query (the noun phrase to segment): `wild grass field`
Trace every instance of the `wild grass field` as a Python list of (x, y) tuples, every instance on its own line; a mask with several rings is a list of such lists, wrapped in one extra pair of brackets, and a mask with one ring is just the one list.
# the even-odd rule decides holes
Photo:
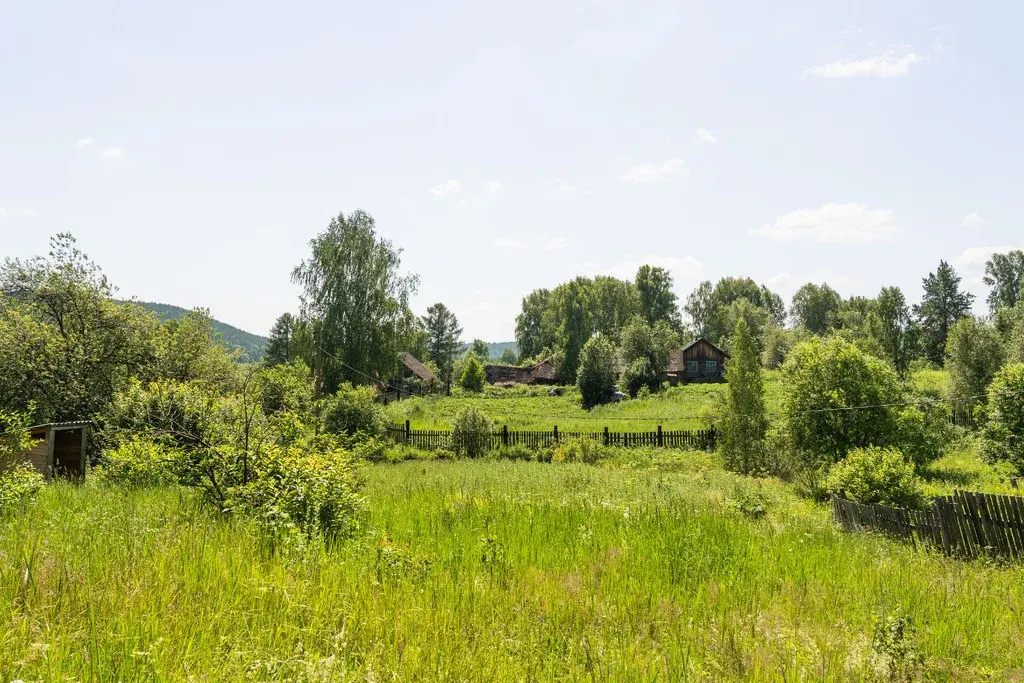
[(0, 523), (0, 680), (80, 680), (311, 681), (386, 680), (847, 680), (1020, 680), (1024, 675), (1020, 646), (1024, 638), (1024, 571), (1017, 567), (946, 559), (867, 534), (843, 534), (830, 523), (826, 509), (797, 496), (782, 482), (739, 477), (721, 470), (713, 455), (645, 450), (599, 466), (492, 461), (420, 462), (367, 467), (365, 533), (341, 546), (275, 551), (250, 524), (213, 515), (185, 489), (135, 490), (61, 484), (47, 487), (29, 509)]
[[(438, 395), (412, 398), (392, 402), (386, 409), (387, 418), (391, 423), (402, 424), (409, 419), (412, 429), (448, 429), (457, 414), (467, 406), (474, 406), (486, 414), (498, 426), (507, 425), (510, 429), (548, 431), (557, 425), (562, 431), (601, 431), (606, 425), (613, 431), (651, 431), (660, 424), (667, 430), (699, 429), (705, 426), (705, 417), (715, 413), (718, 400), (725, 395), (726, 384), (693, 384), (671, 388), (659, 394), (595, 407), (589, 411), (582, 408), (578, 391), (573, 387), (566, 387), (562, 396), (549, 396), (547, 387), (518, 387), (507, 389), (489, 387), (479, 395), (456, 389), (450, 397)], [(778, 372), (768, 371), (765, 375), (765, 390), (769, 411), (778, 409), (783, 389)]]

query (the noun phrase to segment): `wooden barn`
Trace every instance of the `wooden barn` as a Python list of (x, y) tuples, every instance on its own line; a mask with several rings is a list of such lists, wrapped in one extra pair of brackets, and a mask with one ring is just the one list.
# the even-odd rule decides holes
[(430, 369), (411, 354), (406, 352), (399, 352), (398, 357), (399, 362), (397, 375), (390, 379), (385, 392), (394, 393), (396, 388), (402, 390), (396, 398), (400, 398), (404, 395), (423, 395), (437, 390), (439, 384), (436, 376)]
[(671, 353), (666, 378), (673, 385), (679, 384), (703, 382), (725, 382), (725, 364), (729, 357), (727, 353), (704, 338), (699, 338), (682, 348)]
[(531, 367), (522, 367), (494, 364), (485, 365), (484, 368), (487, 382), (491, 384), (556, 384), (556, 373), (553, 363), (549, 360), (545, 360), (539, 364)]
[(75, 479), (84, 478), (86, 470), (86, 450), (89, 422), (63, 422), (38, 425), (30, 428), (30, 435), (34, 445), (22, 455), (22, 459), (30, 463), (47, 479), (57, 476)]

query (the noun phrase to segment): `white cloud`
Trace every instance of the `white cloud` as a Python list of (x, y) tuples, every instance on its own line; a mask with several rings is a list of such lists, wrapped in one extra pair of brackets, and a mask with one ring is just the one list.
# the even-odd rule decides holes
[(499, 182), (491, 180), (479, 183), (486, 196), (493, 196), (499, 193), (503, 189), (503, 185)]
[(843, 204), (829, 203), (818, 209), (800, 209), (778, 217), (773, 224), (767, 224), (756, 230), (751, 230), (751, 234), (786, 242), (802, 240), (824, 243), (847, 244), (858, 244), (881, 241), (894, 241), (902, 231), (892, 212), (886, 209), (875, 209), (851, 202)]
[(8, 209), (4, 207), (0, 207), (0, 219), (31, 219), (36, 217), (36, 213), (32, 209), (24, 208)]
[(840, 59), (825, 63), (805, 71), (805, 77), (809, 75), (830, 79), (867, 77), (884, 78), (908, 77), (911, 66), (928, 60), (928, 55), (915, 53), (907, 47), (890, 48), (861, 59)]
[(432, 195), (438, 197), (443, 197), (460, 193), (462, 189), (460, 183), (456, 180), (452, 179), (444, 182), (427, 191)]
[(592, 190), (580, 188), (572, 185), (563, 179), (559, 178), (554, 180), (549, 183), (553, 195), (563, 197), (578, 197), (592, 194)]
[(678, 158), (671, 158), (660, 164), (645, 164), (632, 167), (620, 176), (619, 181), (635, 184), (663, 181), (669, 177), (686, 171), (684, 159)]
[(549, 251), (556, 251), (561, 250), (567, 247), (568, 243), (567, 239), (563, 237), (557, 237), (548, 241), (544, 246), (544, 250)]
[(695, 142), (699, 143), (712, 144), (717, 143), (717, 140), (711, 131), (700, 127), (695, 133)]
[(988, 222), (984, 219), (976, 212), (971, 212), (964, 217), (961, 222), (961, 227), (972, 230), (977, 230), (987, 226)]
[(512, 249), (518, 249), (525, 248), (526, 244), (518, 240), (507, 238), (496, 238), (491, 245), (497, 248)]
[(985, 265), (994, 253), (1004, 253), (1021, 248), (1008, 245), (1001, 246), (981, 246), (968, 248), (954, 261), (954, 265), (959, 269), (967, 271), (980, 271), (984, 270)]
[(101, 156), (106, 159), (114, 161), (121, 160), (124, 156), (124, 152), (121, 148), (117, 147), (111, 147), (103, 150)]
[(95, 144), (95, 139), (86, 137), (79, 140), (75, 143), (74, 148), (79, 150), (88, 149), (92, 148)]

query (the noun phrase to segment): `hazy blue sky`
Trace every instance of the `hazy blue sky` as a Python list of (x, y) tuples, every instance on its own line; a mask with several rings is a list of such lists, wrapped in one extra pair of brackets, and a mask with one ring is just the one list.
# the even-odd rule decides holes
[(521, 296), (579, 273), (631, 276), (643, 261), (670, 267), (681, 299), (702, 279), (747, 274), (789, 297), (801, 282), (826, 280), (845, 294), (873, 294), (884, 284), (898, 284), (916, 301), (922, 277), (943, 258), (952, 261), (979, 294), (981, 269), (991, 249), (1022, 245), (1024, 129), (1024, 4), (1013, 2), (601, 2), (597, 1), (297, 3), (237, 2), (114, 3), (37, 1), (0, 3), (0, 257), (43, 253), (50, 234), (71, 230), (126, 296), (211, 309), (216, 318), (263, 333), (280, 313), (298, 308), (289, 274), (332, 214), (360, 207), (375, 215), (380, 231), (405, 249), (404, 266), (422, 276), (417, 313), (439, 299), (456, 311), (469, 338), (511, 339)]

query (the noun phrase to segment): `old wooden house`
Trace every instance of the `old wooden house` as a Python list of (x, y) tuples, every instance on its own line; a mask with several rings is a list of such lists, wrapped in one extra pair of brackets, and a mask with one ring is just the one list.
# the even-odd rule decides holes
[(84, 477), (86, 470), (86, 448), (89, 422), (64, 422), (38, 425), (30, 428), (29, 432), (33, 443), (32, 447), (22, 455), (22, 459), (29, 463), (47, 479), (57, 476), (75, 479)]
[(404, 395), (423, 395), (437, 390), (439, 384), (436, 376), (430, 369), (411, 354), (406, 352), (399, 352), (398, 357), (399, 362), (398, 373), (388, 381), (386, 391), (390, 393), (399, 393), (398, 399)]
[(489, 364), (484, 366), (485, 373), (487, 382), (491, 384), (504, 384), (508, 385), (519, 384), (553, 384), (557, 383), (555, 367), (550, 360), (546, 360), (535, 366), (522, 367), (496, 364)]
[(698, 338), (684, 347), (671, 353), (666, 378), (672, 385), (701, 382), (720, 382), (725, 381), (725, 364), (729, 357), (727, 353), (704, 338)]

